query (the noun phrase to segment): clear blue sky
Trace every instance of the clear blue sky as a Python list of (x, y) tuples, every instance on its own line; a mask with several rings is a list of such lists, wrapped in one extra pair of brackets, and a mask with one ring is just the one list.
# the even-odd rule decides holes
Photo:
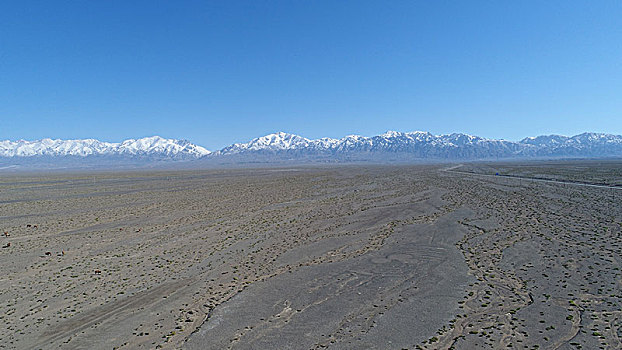
[(274, 1), (5, 1), (0, 2), (0, 139), (95, 138), (111, 141), (154, 135), (186, 139), (213, 149), (276, 131), (287, 131), (309, 137), (341, 137), (348, 134), (376, 135), (387, 130), (407, 131), (422, 130), (434, 133), (466, 132), (486, 137), (514, 140), (538, 134), (558, 133), (569, 135), (587, 131), (622, 133), (622, 1)]

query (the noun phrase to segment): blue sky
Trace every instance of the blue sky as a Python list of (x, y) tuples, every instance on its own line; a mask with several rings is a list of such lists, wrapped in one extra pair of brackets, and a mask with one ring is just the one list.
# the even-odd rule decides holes
[(276, 131), (286, 131), (309, 137), (341, 137), (348, 134), (376, 135), (387, 130), (409, 131), (420, 130), (436, 133), (464, 132), (487, 137), (513, 140), (540, 134), (557, 133), (570, 135), (586, 131), (622, 133), (622, 1), (302, 1), (1, 1), (0, 6), (0, 139), (93, 138), (111, 141), (154, 135), (186, 139), (213, 149)]

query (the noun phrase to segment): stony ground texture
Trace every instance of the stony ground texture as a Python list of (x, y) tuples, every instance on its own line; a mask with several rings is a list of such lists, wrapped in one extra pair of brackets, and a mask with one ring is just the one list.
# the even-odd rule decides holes
[[(557, 349), (616, 349), (622, 347), (622, 235), (622, 190), (582, 186), (574, 174), (572, 185), (528, 180), (533, 171), (520, 173), (525, 179), (488, 176), (492, 168), (468, 166), (352, 167), (174, 172), (141, 172), (59, 175), (3, 175), (0, 179), (0, 262), (4, 270), (0, 280), (0, 348), (13, 349), (60, 348), (119, 349), (184, 348), (192, 349), (301, 348), (466, 349), (470, 348)], [(598, 167), (599, 179), (616, 179), (617, 164)], [(552, 174), (549, 168), (537, 172)]]

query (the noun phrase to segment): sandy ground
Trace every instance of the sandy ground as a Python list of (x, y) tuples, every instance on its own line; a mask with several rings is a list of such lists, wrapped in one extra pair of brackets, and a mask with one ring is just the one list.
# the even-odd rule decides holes
[[(5, 175), (0, 178), (0, 234), (0, 246), (0, 262), (4, 272), (0, 279), (0, 348), (15, 349), (150, 349), (154, 348), (221, 349), (317, 349), (321, 348), (444, 349), (493, 348), (614, 349), (622, 347), (622, 290), (621, 265), (622, 191), (473, 175), (439, 167), (358, 167), (170, 172), (138, 172), (59, 175)], [(598, 169), (599, 178), (616, 178), (603, 169)]]

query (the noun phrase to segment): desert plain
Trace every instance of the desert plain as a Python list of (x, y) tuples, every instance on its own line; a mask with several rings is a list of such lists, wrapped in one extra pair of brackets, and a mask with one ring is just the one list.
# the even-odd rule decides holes
[(56, 173), (0, 173), (0, 349), (545, 349), (622, 349), (622, 162), (568, 161), (564, 162), (505, 163), (399, 166), (340, 166), (239, 169)]

